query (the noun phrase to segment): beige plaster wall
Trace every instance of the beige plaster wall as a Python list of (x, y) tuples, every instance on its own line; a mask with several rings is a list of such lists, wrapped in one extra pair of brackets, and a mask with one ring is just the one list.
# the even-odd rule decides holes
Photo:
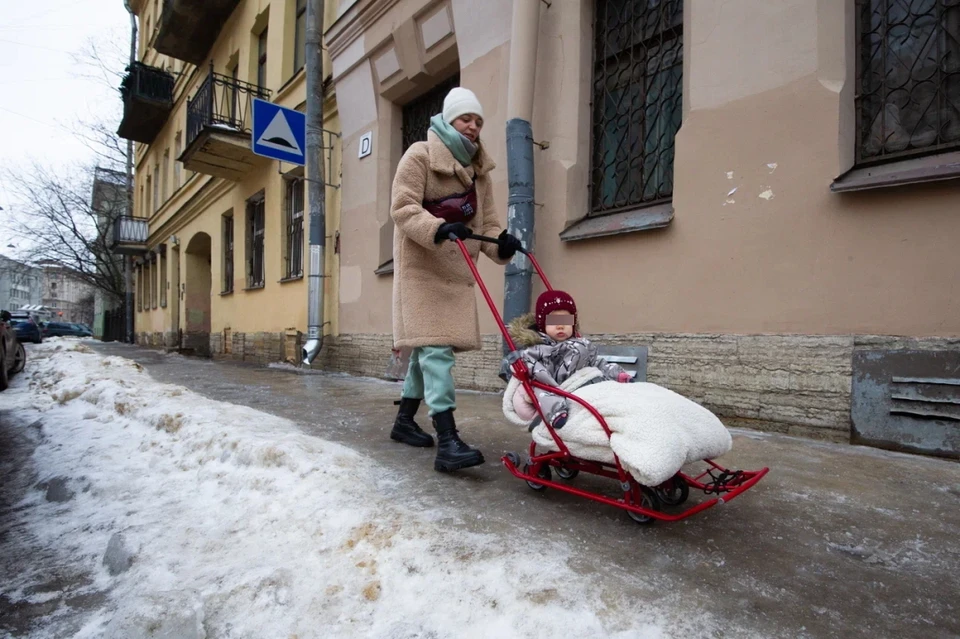
[[(348, 333), (388, 333), (392, 331), (392, 274), (377, 276), (374, 272), (381, 263), (380, 233), (389, 220), (390, 191), (395, 170), (401, 156), (402, 105), (453, 73), (442, 50), (455, 43), (458, 61), (470, 60), (461, 70), (461, 84), (475, 91), (484, 106), (485, 123), (482, 139), (499, 164), (492, 174), (501, 223), (506, 224), (506, 177), (505, 148), (506, 77), (509, 48), (502, 43), (509, 37), (510, 1), (496, 0), (496, 10), (507, 13), (492, 20), (478, 20), (476, 6), (466, 2), (431, 2), (419, 1), (395, 3), (352, 42), (332, 45), (334, 77), (342, 121), (344, 162), (343, 166), (341, 284), (339, 295), (341, 330)], [(443, 10), (455, 34), (442, 38), (433, 48), (425, 46), (419, 26)], [(503, 270), (484, 258), (480, 264), (481, 272), (496, 301), (502, 300)], [(373, 155), (358, 159), (360, 138), (369, 131), (373, 136)], [(481, 330), (488, 333), (496, 330), (493, 318), (481, 307)], [(380, 72), (393, 70), (389, 77), (379, 78), (377, 61), (383, 56), (396, 56), (397, 68), (392, 59), (379, 64)], [(453, 39), (460, 31), (469, 29), (471, 37), (466, 45)], [(339, 26), (327, 32), (328, 41)], [(478, 292), (478, 304), (484, 304)]]
[(960, 250), (960, 191), (951, 183), (841, 195), (830, 193), (831, 180), (852, 164), (853, 13), (848, 3), (800, 0), (778, 3), (700, 0), (685, 3), (685, 119), (676, 143), (674, 221), (669, 229), (563, 244), (556, 234), (586, 212), (589, 159), (590, 7), (555, 6), (542, 11), (534, 135), (550, 142), (550, 148), (537, 154), (537, 253), (556, 287), (570, 289), (580, 304), (586, 331), (608, 333), (663, 332), (960, 335)]

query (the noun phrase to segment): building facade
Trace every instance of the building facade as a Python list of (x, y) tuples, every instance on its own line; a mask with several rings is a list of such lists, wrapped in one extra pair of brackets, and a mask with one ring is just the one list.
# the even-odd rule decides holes
[(41, 263), (42, 271), (42, 292), (41, 305), (48, 310), (52, 321), (74, 322), (92, 326), (94, 318), (95, 296), (95, 288), (78, 276), (75, 271), (57, 265)]
[[(130, 2), (140, 25), (138, 64), (132, 66), (123, 84), (124, 116), (119, 135), (137, 141), (133, 215), (118, 232), (117, 250), (135, 256), (135, 332), (138, 343), (203, 354), (263, 362), (298, 358), (307, 319), (307, 200), (303, 168), (254, 155), (251, 151), (252, 101), (257, 98), (305, 111), (306, 0), (223, 0), (204, 2), (142, 0)], [(331, 84), (324, 95), (324, 149), (326, 166), (327, 268), (325, 299), (333, 305), (337, 299), (335, 242), (339, 221), (339, 118)], [(332, 22), (337, 8), (328, 3), (327, 19)], [(335, 320), (326, 326), (326, 331), (336, 330)]]
[[(960, 377), (960, 249), (960, 74), (960, 6), (935, 0), (903, 4), (869, 0), (754, 2), (746, 0), (557, 0), (539, 5), (533, 38), (521, 34), (512, 0), (343, 0), (326, 35), (339, 104), (343, 151), (337, 332), (324, 348), (324, 366), (357, 374), (383, 376), (391, 351), (392, 225), (389, 214), (392, 175), (406, 146), (423, 135), (447, 88), (458, 84), (474, 90), (485, 107), (483, 142), (499, 166), (493, 173), (498, 205), (506, 223), (507, 171), (504, 134), (511, 94), (532, 86), (535, 179), (535, 253), (555, 286), (573, 293), (585, 332), (606, 343), (647, 345), (649, 378), (706, 405), (732, 424), (816, 437), (956, 454), (960, 443), (948, 428), (959, 418), (955, 385), (937, 383)], [(459, 357), (455, 376), (462, 387), (499, 390), (500, 339), (479, 295), (484, 350)], [(897, 435), (869, 434), (857, 425), (867, 361), (889, 361), (876, 403)], [(482, 260), (480, 270), (495, 297), (502, 302), (503, 270)], [(904, 380), (919, 383), (898, 395), (889, 387)]]
[(41, 304), (43, 293), (43, 274), (42, 270), (19, 261), (0, 255), (0, 309), (13, 311), (28, 306), (36, 306)]
[[(96, 216), (98, 228), (107, 237), (112, 231), (114, 221), (129, 215), (129, 196), (126, 190), (126, 174), (102, 167), (96, 167), (94, 175), (91, 197), (91, 208)], [(94, 293), (94, 314), (92, 328), (93, 336), (99, 339), (103, 337), (106, 317), (108, 313), (122, 307), (122, 299), (97, 287)], [(97, 264), (101, 279), (121, 282), (124, 267), (122, 256), (106, 250), (103, 255), (98, 255)]]

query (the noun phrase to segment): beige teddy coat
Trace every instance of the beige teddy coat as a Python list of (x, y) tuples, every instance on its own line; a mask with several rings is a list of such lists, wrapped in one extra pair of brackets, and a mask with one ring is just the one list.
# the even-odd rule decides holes
[[(478, 212), (466, 223), (476, 234), (497, 237), (502, 229), (495, 209), (489, 173), (495, 166), (481, 145), (471, 166), (463, 167), (435, 133), (429, 132), (427, 141), (412, 144), (400, 161), (392, 187), (391, 215), (395, 223), (394, 240), (393, 326), (395, 347), (450, 346), (457, 352), (480, 349), (480, 338), (475, 281), (456, 243), (447, 240), (438, 244), (433, 240), (443, 221), (423, 209), (422, 202), (436, 200), (468, 190), (476, 174)], [(498, 257), (496, 244), (467, 240), (466, 246), (475, 264), (481, 250), (498, 264), (509, 262)]]

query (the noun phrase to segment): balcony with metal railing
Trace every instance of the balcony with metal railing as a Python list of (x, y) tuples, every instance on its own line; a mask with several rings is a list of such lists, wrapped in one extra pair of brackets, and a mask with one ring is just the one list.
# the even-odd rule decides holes
[(258, 86), (214, 73), (212, 64), (209, 73), (187, 105), (186, 147), (179, 159), (186, 169), (231, 180), (240, 180), (264, 160), (251, 151), (252, 98), (268, 100), (271, 92)]
[(137, 256), (143, 254), (147, 249), (147, 241), (149, 234), (148, 221), (144, 218), (138, 218), (130, 216), (118, 216), (113, 223), (111, 249), (115, 254)]
[(122, 138), (148, 144), (153, 141), (166, 122), (173, 107), (174, 76), (162, 70), (136, 62), (127, 67), (127, 74), (122, 81), (120, 91), (124, 103), (123, 116), (117, 134)]
[(165, 0), (153, 46), (156, 51), (197, 65), (202, 65), (225, 23), (238, 4), (240, 0)]

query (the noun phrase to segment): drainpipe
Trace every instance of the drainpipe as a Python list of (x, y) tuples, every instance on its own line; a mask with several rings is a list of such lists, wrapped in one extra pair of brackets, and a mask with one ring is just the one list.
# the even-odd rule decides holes
[[(125, 305), (125, 341), (129, 343), (135, 343), (134, 331), (133, 296), (133, 272), (132, 257), (128, 255), (124, 257)], [(132, 140), (127, 140), (126, 157), (126, 175), (125, 186), (127, 193), (127, 202), (126, 215), (133, 216), (133, 163), (134, 153)], [(128, 0), (125, 0), (124, 5), (129, 14), (131, 26), (131, 32), (129, 62), (131, 66), (136, 62), (137, 28), (136, 16), (131, 7)]]
[(309, 228), (308, 318), (307, 341), (302, 350), (303, 364), (309, 367), (320, 352), (323, 341), (323, 292), (325, 233), (325, 190), (323, 146), (323, 61), (321, 44), (324, 10), (324, 0), (307, 0), (306, 17), (306, 133), (307, 183), (310, 223)]
[[(507, 224), (509, 232), (518, 237), (526, 249), (532, 250), (534, 246), (534, 173), (532, 119), (535, 84), (535, 71), (538, 43), (540, 0), (516, 0), (513, 5), (508, 85), (506, 136), (508, 184), (508, 209)], [(530, 310), (532, 269), (529, 260), (518, 252), (505, 270), (504, 295), (504, 320), (508, 322)]]

